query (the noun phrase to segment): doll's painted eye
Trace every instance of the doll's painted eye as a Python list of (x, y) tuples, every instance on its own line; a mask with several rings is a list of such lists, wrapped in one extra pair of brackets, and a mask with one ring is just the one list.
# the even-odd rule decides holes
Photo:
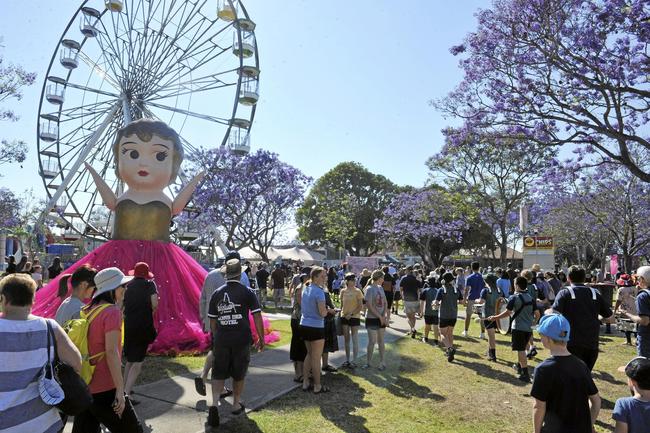
[(136, 150), (131, 150), (129, 154), (132, 159), (138, 159), (139, 157), (139, 152)]
[(157, 152), (156, 154), (156, 158), (157, 160), (162, 162), (163, 161), (167, 158), (168, 154), (168, 153), (164, 151), (162, 152)]

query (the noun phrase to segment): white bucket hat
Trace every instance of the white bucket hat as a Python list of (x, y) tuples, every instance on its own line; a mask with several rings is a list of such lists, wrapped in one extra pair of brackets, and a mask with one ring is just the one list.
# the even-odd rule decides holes
[(111, 291), (128, 282), (135, 278), (132, 276), (125, 276), (121, 270), (115, 267), (110, 267), (100, 271), (95, 275), (94, 280), (97, 289), (93, 295), (93, 299), (102, 294)]

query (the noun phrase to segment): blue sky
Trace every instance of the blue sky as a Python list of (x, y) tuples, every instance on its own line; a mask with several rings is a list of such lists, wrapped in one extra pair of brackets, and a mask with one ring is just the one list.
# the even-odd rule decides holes
[[(252, 131), (252, 149), (264, 148), (278, 153), (282, 159), (316, 178), (342, 161), (359, 161), (374, 173), (381, 173), (400, 185), (422, 186), (428, 177), (424, 161), (439, 149), (442, 143), (441, 129), (454, 121), (445, 119), (428, 104), (429, 99), (444, 96), (461, 78), (456, 59), (448, 52), (449, 47), (460, 42), (476, 25), (474, 14), (479, 7), (489, 7), (489, 1), (468, 0), (453, 2), (438, 0), (410, 0), (402, 2), (381, 0), (287, 1), (249, 0), (244, 2), (252, 19), (257, 23), (256, 33), (260, 56), (261, 78), (261, 97)], [(6, 59), (38, 74), (37, 83), (24, 91), (23, 101), (5, 103), (3, 107), (14, 108), (22, 119), (16, 123), (2, 123), (0, 138), (22, 138), (30, 144), (30, 156), (23, 166), (4, 166), (0, 184), (18, 192), (33, 187), (36, 195), (45, 195), (38, 173), (35, 144), (37, 112), (41, 88), (51, 55), (63, 30), (79, 2), (3, 0), (3, 11), (0, 17), (0, 35), (4, 38), (2, 52)]]

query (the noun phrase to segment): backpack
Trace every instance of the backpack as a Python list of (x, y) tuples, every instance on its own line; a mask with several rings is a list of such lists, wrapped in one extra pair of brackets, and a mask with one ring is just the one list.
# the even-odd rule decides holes
[(101, 352), (94, 355), (90, 356), (88, 345), (88, 333), (90, 325), (95, 318), (106, 308), (113, 304), (103, 304), (87, 312), (82, 309), (80, 313), (80, 318), (68, 321), (65, 325), (65, 330), (71, 340), (81, 353), (82, 363), (80, 374), (81, 378), (88, 384), (91, 382), (95, 368), (95, 364), (90, 361), (102, 356), (106, 352)]

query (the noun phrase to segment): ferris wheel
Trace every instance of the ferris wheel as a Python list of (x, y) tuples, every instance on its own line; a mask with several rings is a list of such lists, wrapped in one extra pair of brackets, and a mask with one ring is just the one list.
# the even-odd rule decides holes
[[(112, 215), (104, 206), (91, 178), (83, 163), (88, 162), (116, 192), (124, 189), (114, 172), (112, 143), (118, 129), (139, 118), (153, 118), (166, 122), (180, 134), (187, 160), (198, 148), (229, 147), (233, 152), (244, 154), (250, 150), (250, 131), (259, 97), (259, 61), (254, 24), (240, 0), (85, 0), (71, 18), (58, 42), (51, 59), (43, 85), (39, 107), (37, 133), (39, 172), (47, 192), (48, 202), (45, 212), (65, 231), (64, 237), (69, 240), (81, 237), (111, 238)], [(176, 184), (170, 187), (171, 191), (187, 180), (182, 167)]]

